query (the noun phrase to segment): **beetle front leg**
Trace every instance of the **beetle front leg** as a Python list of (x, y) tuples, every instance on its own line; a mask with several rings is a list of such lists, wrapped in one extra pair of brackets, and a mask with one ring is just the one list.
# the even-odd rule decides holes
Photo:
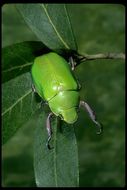
[(73, 58), (72, 55), (69, 59), (69, 64), (71, 65), (71, 69), (74, 70), (76, 65), (76, 63)]
[(91, 119), (96, 125), (98, 127), (99, 131), (97, 131), (97, 134), (101, 134), (103, 129), (101, 124), (97, 121), (96, 116), (94, 112), (88, 104), (84, 101), (80, 101), (80, 107), (81, 105), (84, 109), (85, 107), (85, 109), (88, 113)]
[(48, 149), (52, 149), (54, 147), (51, 148), (49, 144), (50, 141), (52, 136), (51, 122), (50, 120), (53, 115), (52, 111), (50, 114), (49, 112), (49, 114), (46, 121), (46, 127), (48, 134), (48, 139), (46, 145), (48, 148)]
[(34, 84), (31, 84), (32, 91), (35, 93), (36, 91)]

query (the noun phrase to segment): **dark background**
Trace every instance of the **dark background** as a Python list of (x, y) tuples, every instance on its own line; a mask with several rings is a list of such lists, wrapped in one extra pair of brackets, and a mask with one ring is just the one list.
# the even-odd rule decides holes
[[(96, 135), (96, 129), (86, 113), (82, 109), (80, 112), (78, 121), (75, 125), (75, 129), (78, 143), (80, 175), (80, 186), (85, 187), (123, 187), (125, 183), (125, 124), (125, 66), (123, 60), (96, 60), (92, 61), (88, 61), (83, 63), (76, 68), (75, 73), (82, 86), (81, 92), (80, 94), (82, 99), (89, 103), (96, 112), (99, 120), (103, 123), (104, 131), (101, 136)], [(85, 54), (91, 54), (113, 52), (119, 53), (120, 52), (124, 52), (125, 44), (125, 7), (121, 5), (109, 4), (68, 4), (67, 7), (71, 19), (72, 25), (80, 53)], [(28, 122), (28, 124), (23, 126), (16, 134), (13, 138), (4, 145), (2, 151), (2, 181), (4, 187), (14, 186), (29, 187), (35, 186), (33, 168), (33, 139), (35, 126), (32, 126), (32, 123)], [(25, 23), (13, 4), (5, 4), (2, 8), (2, 43), (3, 47), (19, 42), (31, 40), (38, 40)]]

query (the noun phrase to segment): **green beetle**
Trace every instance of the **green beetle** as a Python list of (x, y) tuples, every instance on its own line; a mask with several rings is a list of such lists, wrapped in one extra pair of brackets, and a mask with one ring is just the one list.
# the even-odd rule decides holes
[(54, 115), (58, 116), (63, 120), (69, 124), (73, 124), (77, 120), (78, 116), (77, 112), (79, 107), (83, 106), (89, 114), (90, 117), (93, 121), (99, 128), (100, 129), (98, 133), (100, 134), (101, 130), (101, 126), (99, 122), (97, 121), (94, 113), (90, 107), (86, 102), (80, 100), (79, 94), (80, 86), (75, 77), (72, 71), (74, 68), (74, 63), (72, 57), (70, 58), (71, 62), (71, 67), (65, 59), (56, 53), (52, 52), (45, 54), (36, 58), (32, 67), (31, 74), (32, 72), (32, 77), (34, 84), (34, 88), (41, 98), (43, 98), (48, 104), (51, 110), (47, 118), (46, 125), (47, 130), (48, 134), (48, 138), (47, 145), (50, 150), (49, 142), (51, 138), (52, 131), (51, 130), (50, 118)]

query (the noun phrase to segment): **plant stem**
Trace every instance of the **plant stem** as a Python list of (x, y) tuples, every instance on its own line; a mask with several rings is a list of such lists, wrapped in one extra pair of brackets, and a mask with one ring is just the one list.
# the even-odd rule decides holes
[(123, 53), (104, 53), (106, 54), (101, 53), (99, 54), (91, 55), (87, 55), (87, 54), (83, 56), (81, 56), (80, 61), (83, 62), (89, 60), (104, 59), (125, 59), (125, 54)]

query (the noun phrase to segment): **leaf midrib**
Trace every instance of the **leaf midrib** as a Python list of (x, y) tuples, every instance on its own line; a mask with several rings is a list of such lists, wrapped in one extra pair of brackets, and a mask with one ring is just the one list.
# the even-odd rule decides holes
[(16, 69), (20, 69), (21, 71), (21, 69), (30, 65), (32, 65), (31, 61), (30, 63), (27, 63), (23, 65), (17, 66), (12, 67), (8, 69), (1, 71), (3, 72), (6, 73), (4, 72), (9, 72)]
[(60, 40), (64, 45), (67, 49), (71, 49), (70, 48), (68, 45), (63, 39), (55, 26), (51, 18), (50, 17), (48, 12), (44, 4), (40, 4), (40, 6), (42, 6), (48, 19), (52, 26), (57, 35)]

